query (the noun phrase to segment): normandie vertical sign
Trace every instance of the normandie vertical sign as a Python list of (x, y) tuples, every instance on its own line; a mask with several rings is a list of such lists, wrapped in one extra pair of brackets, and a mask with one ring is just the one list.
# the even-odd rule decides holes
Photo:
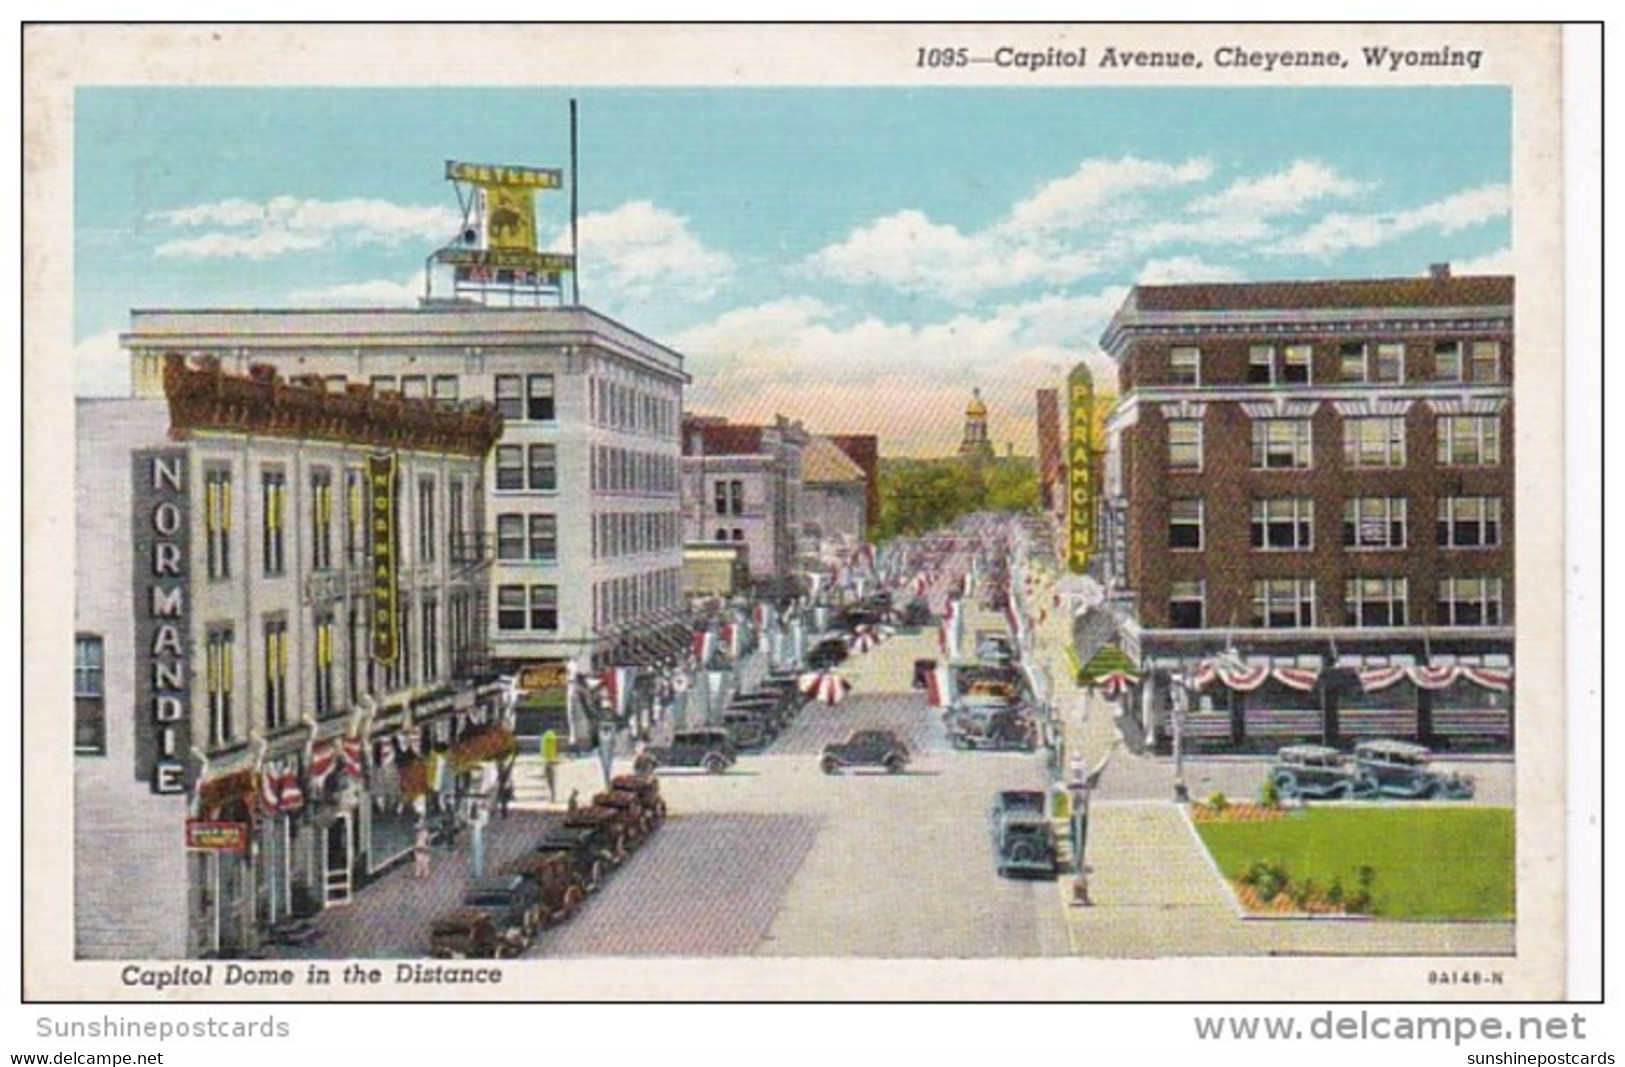
[(1092, 376), (1086, 364), (1079, 363), (1068, 377), (1069, 434), (1068, 451), (1068, 569), (1074, 573), (1084, 573), (1095, 549), (1095, 517), (1098, 492), (1095, 476), (1093, 436), (1095, 398)]
[(389, 453), (371, 455), (368, 459), (369, 511), (372, 540), (372, 658), (379, 663), (394, 663), (399, 653), (399, 547), (396, 490), (396, 455)]
[(135, 702), (135, 777), (160, 795), (185, 792), (185, 759), (190, 747), (190, 680), (191, 620), (189, 606), (189, 568), (190, 498), (188, 494), (188, 457), (185, 449), (139, 450), (132, 456), (132, 548), (134, 596)]

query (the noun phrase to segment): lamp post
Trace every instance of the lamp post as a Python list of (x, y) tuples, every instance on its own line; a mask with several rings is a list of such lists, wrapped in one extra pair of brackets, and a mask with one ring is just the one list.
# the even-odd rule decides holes
[(1074, 906), (1091, 906), (1088, 883), (1089, 868), (1086, 863), (1086, 851), (1092, 793), (1098, 786), (1104, 771), (1122, 743), (1120, 739), (1114, 741), (1101, 759), (1089, 773), (1083, 775), (1081, 758), (1072, 766), (1072, 779), (1069, 783), (1071, 798), (1070, 826), (1075, 873), (1073, 902)]

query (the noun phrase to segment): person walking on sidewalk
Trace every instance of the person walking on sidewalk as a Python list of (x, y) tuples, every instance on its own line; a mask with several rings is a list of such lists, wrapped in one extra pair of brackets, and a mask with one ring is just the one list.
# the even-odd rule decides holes
[(544, 734), (541, 741), (541, 752), (545, 782), (549, 793), (549, 802), (557, 802), (557, 777), (559, 758), (559, 741), (555, 730), (549, 729)]

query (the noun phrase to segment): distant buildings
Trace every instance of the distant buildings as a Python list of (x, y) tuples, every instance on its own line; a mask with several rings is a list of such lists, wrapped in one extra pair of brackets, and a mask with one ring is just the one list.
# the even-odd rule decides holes
[(1410, 737), (1441, 746), (1510, 744), (1513, 737), (1514, 532), (1513, 280), (1506, 277), (1454, 277), (1441, 267), (1421, 279), (1135, 287), (1112, 321), (1101, 344), (1119, 365), (1121, 395), (1108, 426), (1104, 544), (1121, 546), (1105, 561), (1110, 592), (1133, 610), (1125, 644), (1146, 674), (1137, 711), (1148, 734), (1167, 740), (1181, 708), (1184, 737), (1225, 745), (1273, 744), (1299, 737), (1343, 741), (1369, 736)]
[(988, 410), (980, 395), (980, 388), (973, 390), (973, 397), (966, 410), (963, 435), (958, 451), (959, 457), (967, 463), (978, 464), (993, 459), (995, 454), (988, 430)]
[(832, 439), (814, 436), (809, 439), (805, 452), (803, 470), (803, 527), (809, 536), (821, 542), (842, 542), (854, 546), (866, 540), (870, 518), (868, 507), (870, 480), (865, 473)]
[(291, 384), (261, 364), (242, 375), (226, 373), (214, 357), (168, 354), (143, 369), (142, 392), (163, 398), (85, 402), (77, 407), (75, 950), (82, 958), (164, 958), (243, 951), (291, 914), (345, 901), (359, 883), (407, 852), (416, 818), (401, 780), (404, 765), (436, 748), (451, 749), (498, 717), (502, 696), (487, 659), (489, 564), (470, 535), (483, 527), (482, 478), (502, 425), (492, 404), (444, 406), (356, 389), (330, 392), (318, 378)]
[(750, 578), (762, 590), (788, 591), (796, 570), (803, 509), (803, 462), (809, 436), (800, 423), (781, 418), (766, 426), (731, 423), (722, 418), (689, 416), (682, 423), (683, 539), (691, 543), (706, 541), (743, 544), (747, 548)]

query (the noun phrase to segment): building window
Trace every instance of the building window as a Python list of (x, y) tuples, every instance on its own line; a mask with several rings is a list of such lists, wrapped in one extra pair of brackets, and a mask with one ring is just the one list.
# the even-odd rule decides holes
[(1201, 356), (1200, 349), (1195, 347), (1172, 347), (1169, 352), (1169, 379), (1171, 384), (1196, 386), (1200, 384), (1200, 368)]
[(1401, 342), (1380, 343), (1376, 347), (1374, 364), (1370, 367), (1371, 375), (1370, 380), (1374, 382), (1395, 384), (1404, 382), (1404, 364), (1405, 348)]
[(231, 528), (231, 472), (223, 468), (213, 468), (205, 470), (205, 520), (207, 573), (212, 580), (231, 576), (230, 532)]
[(347, 377), (342, 374), (333, 374), (324, 376), (324, 386), (326, 391), (330, 393), (343, 394), (347, 392), (348, 386)]
[(497, 515), (497, 558), (502, 561), (521, 561), (525, 559), (525, 542), (524, 515), (508, 513)]
[(1463, 416), (1438, 416), (1437, 421), (1437, 463), (1441, 466), (1499, 466), (1501, 450), (1500, 420), (1498, 415), (1467, 415)]
[(1460, 382), (1463, 378), (1462, 347), (1460, 342), (1436, 342), (1433, 349), (1434, 361), (1434, 379), (1438, 381)]
[(1406, 460), (1406, 425), (1403, 417), (1353, 417), (1343, 421), (1344, 461), (1346, 466), (1360, 468), (1391, 468), (1404, 467)]
[(524, 415), (523, 377), (519, 375), (510, 375), (500, 374), (494, 376), (494, 394), (497, 409), (505, 421), (521, 421)]
[(1363, 577), (1350, 579), (1345, 584), (1345, 612), (1350, 625), (1364, 628), (1405, 626), (1407, 621), (1408, 584), (1406, 578), (1378, 578)]
[(426, 596), (421, 603), (421, 632), (423, 679), (425, 683), (436, 681), (441, 676), (440, 659), (438, 599)]
[(398, 609), (398, 651), (394, 666), (399, 673), (391, 677), (398, 677), (401, 686), (410, 687), (414, 684), (414, 664), (412, 636), (413, 628), (413, 606), (410, 598), (402, 597)]
[(438, 538), (436, 515), (437, 495), (435, 481), (431, 478), (421, 478), (418, 485), (418, 562), (423, 563), (435, 561)]
[(518, 445), (499, 445), (496, 450), (496, 465), (495, 470), (497, 490), (521, 490), (525, 488), (525, 468), (523, 447)]
[(314, 711), (319, 718), (324, 718), (336, 711), (336, 701), (334, 677), (334, 617), (331, 611), (321, 611), (314, 616)]
[(1170, 502), (1169, 533), (1169, 548), (1177, 550), (1200, 550), (1203, 546), (1203, 520), (1204, 512), (1202, 498), (1188, 499), (1175, 499)]
[(1172, 629), (1203, 629), (1205, 616), (1205, 581), (1176, 581), (1170, 584), (1168, 623)]
[(556, 631), (558, 627), (558, 588), (553, 585), (531, 585), (529, 589), (529, 621), (531, 630), (549, 632)]
[(442, 405), (447, 406), (453, 405), (458, 402), (460, 392), (459, 379), (458, 375), (435, 375), (433, 379), (433, 398)]
[(382, 395), (390, 395), (398, 393), (397, 378), (393, 375), (375, 375), (370, 378), (371, 389), (376, 393)]
[(264, 724), (267, 731), (277, 731), (287, 725), (287, 623), (282, 620), (267, 620), (263, 626), (264, 706)]
[(551, 421), (555, 419), (555, 391), (554, 374), (530, 374), (527, 379), (527, 391), (526, 418), (532, 421)]
[(1201, 471), (1203, 464), (1203, 424), (1200, 420), (1188, 419), (1173, 419), (1168, 421), (1169, 449), (1169, 470)]
[(1247, 381), (1253, 384), (1274, 384), (1274, 363), (1275, 349), (1268, 345), (1255, 345), (1250, 347)]
[(715, 540), (719, 542), (725, 542), (729, 540), (729, 535), (727, 530), (723, 528), (717, 528), (715, 536)]
[(1407, 539), (1407, 500), (1402, 497), (1353, 498), (1345, 502), (1343, 521), (1343, 543), (1345, 547), (1360, 549), (1394, 549), (1406, 547)]
[(1284, 361), (1282, 369), (1282, 379), (1289, 384), (1310, 384), (1312, 380), (1312, 347), (1304, 344), (1286, 345), (1284, 351)]
[(325, 468), (318, 468), (311, 471), (312, 569), (325, 570), (332, 568), (332, 552), (333, 488), (331, 471)]
[(1307, 498), (1270, 498), (1254, 500), (1252, 506), (1251, 529), (1251, 546), (1256, 549), (1292, 551), (1305, 551), (1313, 549), (1314, 500)]
[[(349, 704), (353, 706), (358, 704), (363, 693), (373, 690), (375, 665), (368, 652), (370, 641), (370, 601), (365, 598), (352, 598), (347, 613), (347, 667)], [(367, 683), (364, 689), (362, 684), (364, 678)]]
[(83, 755), (106, 755), (105, 654), (104, 640), (100, 635), (78, 634), (75, 639), (74, 682), (75, 710), (75, 753)]
[(209, 743), (213, 749), (233, 744), (236, 739), (236, 728), (233, 711), (233, 690), (235, 645), (233, 629), (228, 628), (214, 628), (207, 632), (205, 680), (209, 720)]
[(1442, 547), (1461, 548), (1496, 547), (1500, 545), (1502, 512), (1500, 497), (1450, 497), (1438, 499), (1437, 544)]
[(406, 399), (419, 400), (428, 399), (428, 379), (422, 375), (410, 375), (401, 377), (401, 388), (402, 396)]
[(1480, 341), (1472, 343), (1470, 351), (1470, 378), (1475, 383), (1495, 383), (1501, 380), (1500, 361), (1500, 343)]
[(743, 542), (745, 539), (745, 533), (744, 529), (735, 527), (732, 531), (731, 537), (733, 542)]
[(1252, 627), (1257, 628), (1282, 629), (1307, 628), (1314, 625), (1315, 583), (1313, 579), (1300, 579), (1288, 578), (1257, 580), (1253, 583), (1253, 608)]
[(1259, 419), (1252, 423), (1253, 468), (1258, 469), (1306, 469), (1312, 465), (1312, 425), (1309, 419)]
[(279, 576), (285, 573), (285, 538), (284, 525), (286, 498), (286, 478), (281, 471), (266, 470), (262, 472), (263, 560), (266, 576)]
[(555, 562), (558, 555), (557, 516), (549, 514), (534, 514), (529, 516), (529, 558), (534, 561)]
[(365, 475), (359, 468), (346, 468), (345, 476), (347, 509), (345, 543), (346, 558), (351, 565), (358, 565), (364, 562), (369, 546), (370, 525), (367, 520), (367, 512), (365, 500)]
[(1436, 623), (1448, 626), (1498, 626), (1503, 624), (1502, 593), (1502, 580), (1498, 578), (1449, 578), (1440, 580), (1438, 588), (1438, 601), (1436, 607)]
[(1339, 346), (1339, 377), (1342, 382), (1365, 382), (1367, 378), (1367, 365), (1368, 345), (1362, 343), (1346, 343)]
[(552, 444), (538, 444), (528, 445), (528, 486), (531, 490), (552, 491), (558, 489), (556, 446)]

